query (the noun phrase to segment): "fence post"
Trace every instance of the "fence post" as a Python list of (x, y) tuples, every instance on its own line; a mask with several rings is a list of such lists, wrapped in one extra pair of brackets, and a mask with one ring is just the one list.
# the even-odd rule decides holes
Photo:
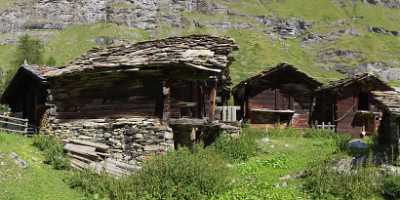
[(322, 128), (324, 131), (325, 127), (325, 122), (322, 122)]
[(24, 129), (25, 134), (28, 134), (28, 130), (29, 126), (28, 121), (27, 119), (25, 122), (25, 131)]

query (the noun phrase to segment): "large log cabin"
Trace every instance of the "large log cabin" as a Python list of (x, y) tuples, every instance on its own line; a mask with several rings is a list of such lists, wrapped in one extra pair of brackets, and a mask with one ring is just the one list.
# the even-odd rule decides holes
[(241, 82), (233, 88), (233, 92), (235, 103), (241, 106), (241, 118), (256, 127), (264, 127), (280, 125), (287, 126), (291, 126), (297, 128), (304, 128), (309, 127), (311, 109), (313, 98), (312, 94), (315, 89), (322, 85), (320, 82), (310, 77), (306, 74), (300, 71), (291, 65), (283, 63), (271, 69), (266, 70)]
[(361, 133), (372, 134), (376, 132), (379, 126), (382, 115), (382, 110), (372, 98), (372, 91), (389, 91), (393, 90), (392, 88), (375, 76), (367, 73), (362, 74), (358, 74), (354, 76), (331, 82), (319, 88), (315, 93), (316, 103), (312, 117), (313, 121), (320, 123), (327, 123), (336, 124), (336, 132), (350, 133), (355, 137), (359, 137)]
[[(201, 35), (194, 35), (185, 37), (175, 37), (133, 44), (122, 43), (94, 49), (67, 65), (56, 68), (24, 64), (17, 72), (1, 97), (1, 103), (10, 106), (12, 114), (28, 119), (30, 124), (43, 133), (55, 135), (67, 142), (66, 149), (71, 156), (71, 164), (78, 169), (86, 168), (96, 162), (104, 162), (110, 159), (138, 166), (148, 157), (178, 146), (192, 143), (197, 135), (206, 135), (209, 125), (217, 132), (225, 125), (214, 121), (216, 104), (224, 104), (229, 94), (230, 77), (228, 68), (233, 60), (231, 53), (238, 48), (231, 39)], [(98, 146), (102, 147), (101, 152), (97, 152)], [(192, 126), (193, 122), (197, 123), (195, 127)], [(90, 159), (84, 156), (90, 154)]]
[(230, 82), (228, 66), (232, 61), (231, 52), (237, 48), (232, 40), (222, 38), (200, 35), (185, 37), (177, 37), (134, 44), (116, 44), (103, 48), (96, 48), (66, 66), (58, 68), (30, 65), (25, 65), (20, 68), (6, 89), (1, 98), (1, 103), (9, 105), (13, 113), (19, 113), (21, 117), (27, 118), (33, 126), (40, 127), (43, 123), (43, 116), (48, 117), (44, 120), (54, 120), (96, 118), (113, 118), (127, 116), (150, 116), (164, 119), (185, 117), (194, 118), (214, 118), (215, 104), (223, 104), (229, 95), (229, 91), (224, 90)]

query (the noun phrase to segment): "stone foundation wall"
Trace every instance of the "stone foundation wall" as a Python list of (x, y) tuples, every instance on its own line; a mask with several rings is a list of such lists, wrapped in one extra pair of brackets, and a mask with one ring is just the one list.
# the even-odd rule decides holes
[(48, 127), (43, 132), (54, 135), (62, 139), (76, 139), (105, 144), (110, 146), (110, 157), (116, 160), (139, 166), (146, 159), (151, 156), (162, 153), (170, 149), (174, 148), (173, 134), (172, 129), (167, 126), (160, 123), (159, 119), (135, 117), (135, 118), (101, 119), (90, 119), (68, 120), (69, 121), (54, 119), (48, 122)]

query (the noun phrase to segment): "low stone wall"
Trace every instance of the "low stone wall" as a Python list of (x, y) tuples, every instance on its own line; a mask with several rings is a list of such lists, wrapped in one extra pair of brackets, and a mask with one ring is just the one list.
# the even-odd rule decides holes
[(158, 119), (148, 118), (138, 118), (101, 119), (95, 119), (63, 120), (53, 120), (48, 123), (48, 127), (43, 132), (54, 135), (62, 139), (76, 139), (105, 144), (110, 146), (110, 158), (127, 163), (138, 166), (149, 157), (158, 154), (162, 153), (174, 147), (173, 133), (171, 128), (166, 125), (162, 125)]

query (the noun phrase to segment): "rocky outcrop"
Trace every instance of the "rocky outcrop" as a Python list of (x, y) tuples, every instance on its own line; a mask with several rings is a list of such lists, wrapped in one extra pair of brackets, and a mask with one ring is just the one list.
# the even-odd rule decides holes
[(368, 31), (369, 30), (371, 32), (373, 32), (379, 34), (389, 35), (396, 36), (400, 36), (400, 31), (394, 30), (388, 30), (382, 27), (369, 27)]
[(400, 8), (400, 1), (398, 0), (363, 0), (364, 3), (366, 3), (374, 5), (382, 5), (389, 8)]
[(80, 1), (60, 0), (42, 0), (38, 1), (21, 1), (5, 9), (0, 9), (0, 33), (21, 33), (30, 30), (57, 30), (62, 29), (69, 25), (76, 24), (90, 24), (100, 22), (107, 22), (125, 25), (132, 28), (139, 28), (154, 33), (158, 26), (162, 23), (168, 24), (174, 27), (180, 27), (183, 23), (182, 12), (197, 9), (197, 1), (171, 0), (143, 0), (139, 1), (121, 0), (84, 0)]

